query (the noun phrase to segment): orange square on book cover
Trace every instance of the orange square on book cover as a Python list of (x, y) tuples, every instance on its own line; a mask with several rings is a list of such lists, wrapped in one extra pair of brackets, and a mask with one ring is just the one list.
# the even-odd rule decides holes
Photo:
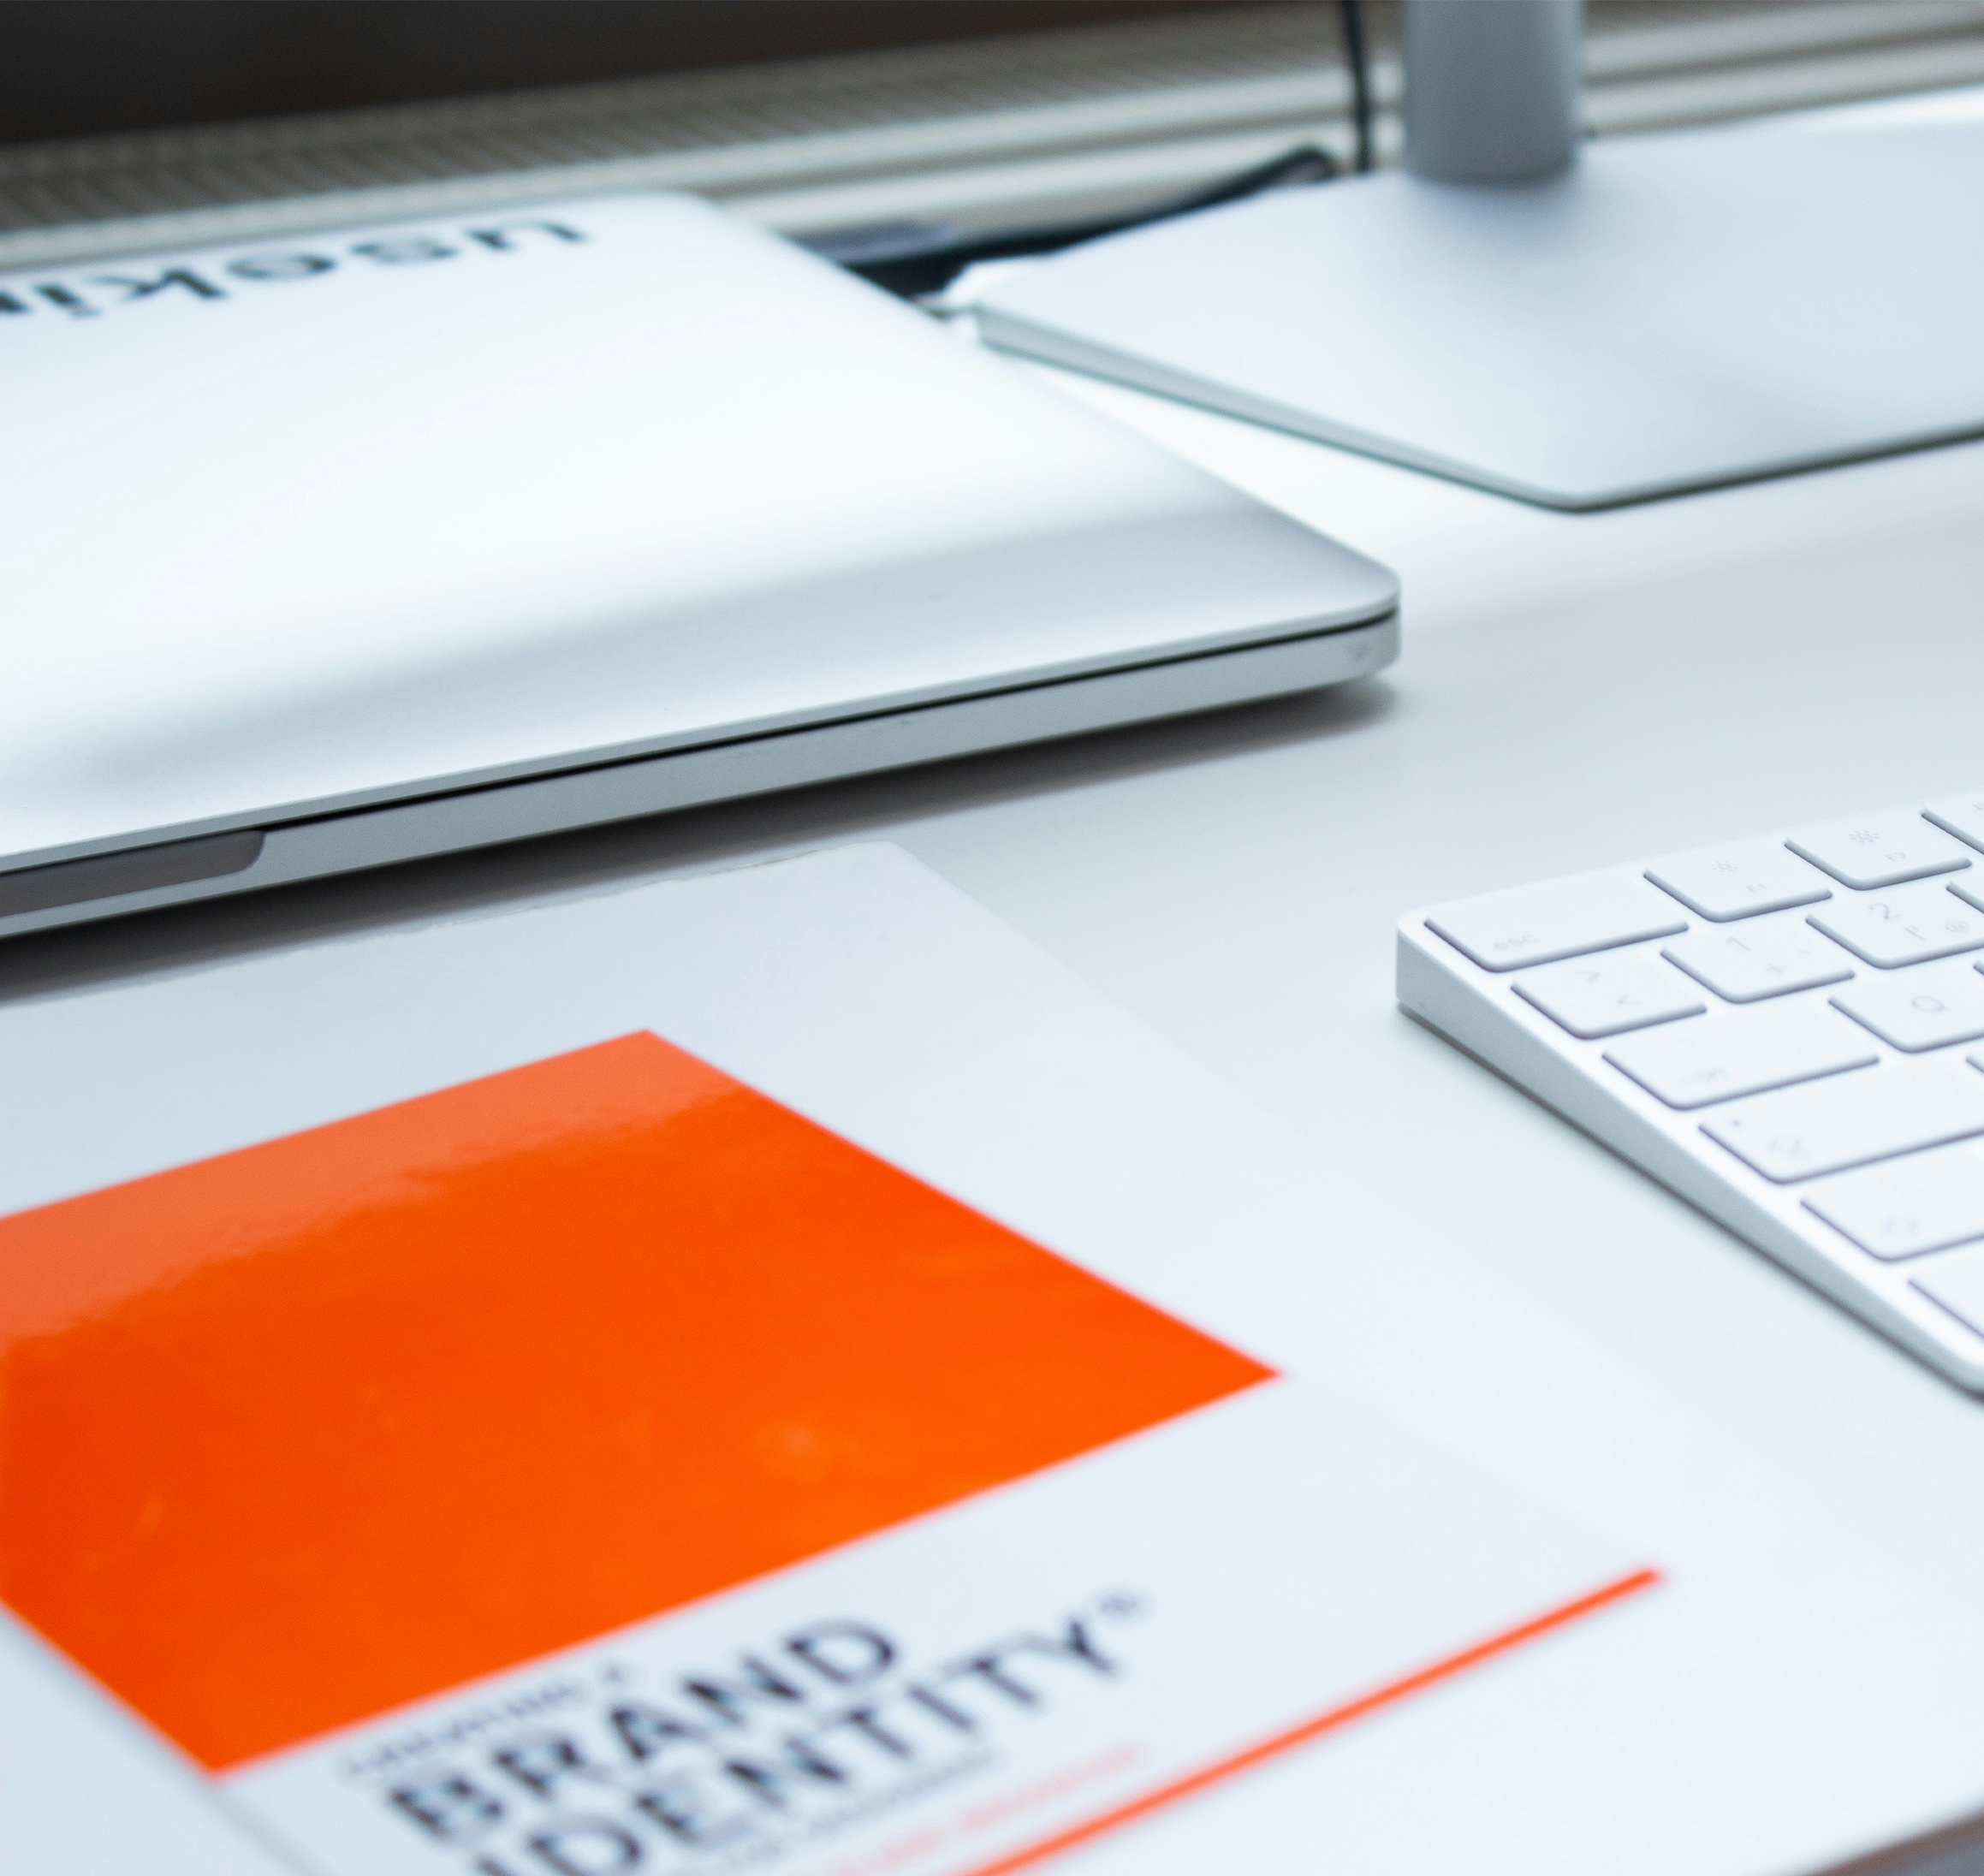
[(0, 1220), (0, 1599), (210, 1768), (227, 1766), (720, 1590), (1090, 1450), (1269, 1378), (1272, 1371), (933, 1189), (654, 1036), (641, 1033)]

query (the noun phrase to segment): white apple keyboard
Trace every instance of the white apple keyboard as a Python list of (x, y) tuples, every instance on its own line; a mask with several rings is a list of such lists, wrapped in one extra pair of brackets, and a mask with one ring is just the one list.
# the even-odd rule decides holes
[(1966, 1387), (1984, 1392), (1984, 790), (1440, 905), (1406, 915), (1399, 929), (1398, 996), (1407, 1009)]

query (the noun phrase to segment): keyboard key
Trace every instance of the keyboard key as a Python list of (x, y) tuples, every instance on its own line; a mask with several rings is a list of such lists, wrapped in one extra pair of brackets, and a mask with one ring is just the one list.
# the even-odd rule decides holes
[(1688, 928), (1672, 902), (1638, 877), (1601, 873), (1484, 895), (1428, 913), (1427, 925), (1483, 968), (1499, 972), (1678, 934)]
[(1889, 970), (1984, 947), (1984, 912), (1958, 899), (1939, 882), (1925, 882), (1886, 892), (1835, 899), (1808, 916), (1809, 922), (1872, 965)]
[[(1880, 1058), (1864, 1034), (1823, 1004), (1807, 1003), (1763, 1010), (1710, 1016), (1632, 1038), (1606, 1052), (1605, 1059), (1669, 1106), (1684, 1110), (1872, 1065)], [(1981, 1106), (1984, 1106), (1984, 1077), (1977, 1081)]]
[(1976, 879), (1965, 878), (1948, 882), (1948, 890), (1974, 908), (1984, 910), (1984, 887)]
[(1838, 947), (1818, 936), (1802, 921), (1777, 919), (1743, 924), (1736, 928), (1693, 931), (1664, 947), (1662, 955), (1726, 1000), (1749, 1003), (1794, 991), (1850, 980), (1854, 974), (1850, 963)]
[(1832, 997), (1833, 1005), (1897, 1048), (1913, 1053), (1984, 1036), (1984, 983), (1975, 969), (1951, 963), (1939, 963), (1861, 980)]
[[(1658, 1023), (1703, 1013), (1706, 1006), (1698, 991), (1687, 980), (1642, 953), (1565, 960), (1542, 967), (1513, 981), (1516, 992), (1575, 1036), (1585, 1039), (1611, 1036)], [(1984, 994), (1984, 980), (1977, 987)]]
[(1934, 1301), (1965, 1326), (1979, 1334), (1984, 1334), (1984, 1248), (1977, 1248), (1939, 1259), (1913, 1281), (1914, 1288)]
[(1897, 811), (1829, 822), (1802, 829), (1788, 837), (1785, 846), (1856, 890), (1880, 888), (1966, 867), (1970, 863), (1966, 850), (1912, 810)]
[(1766, 1177), (1780, 1184), (1984, 1133), (1984, 1075), (1949, 1058), (1886, 1064), (1876, 1071), (1768, 1094), (1732, 1107), (1702, 1123), (1704, 1131)]
[(1818, 1183), (1804, 1195), (1804, 1204), (1874, 1256), (1892, 1261), (1984, 1237), (1984, 1141), (1970, 1140), (1864, 1167)]
[(1645, 876), (1700, 916), (1721, 923), (1813, 903), (1831, 896), (1831, 887), (1827, 879), (1778, 841), (1754, 840), (1669, 857), (1649, 864)]
[(1933, 802), (1923, 811), (1926, 818), (1971, 846), (1984, 850), (1984, 792), (1955, 796)]

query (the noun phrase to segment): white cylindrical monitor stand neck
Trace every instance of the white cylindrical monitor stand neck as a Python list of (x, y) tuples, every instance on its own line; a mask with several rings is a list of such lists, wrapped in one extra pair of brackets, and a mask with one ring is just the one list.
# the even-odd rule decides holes
[(1544, 178), (1568, 169), (1575, 160), (1581, 131), (1583, 0), (1404, 0), (1402, 29), (1405, 74), (1406, 168), (1419, 176), (1449, 181), (1512, 182)]

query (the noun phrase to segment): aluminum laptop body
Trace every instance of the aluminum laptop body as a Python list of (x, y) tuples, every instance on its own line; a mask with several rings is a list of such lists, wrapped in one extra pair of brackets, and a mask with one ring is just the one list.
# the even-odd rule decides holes
[(609, 197), (0, 278), (0, 373), (7, 413), (0, 480), (6, 655), (0, 682), (0, 935), (1310, 687), (1365, 674), (1396, 655), (1396, 583), (1387, 571), (1172, 459), (823, 262), (688, 197)]

